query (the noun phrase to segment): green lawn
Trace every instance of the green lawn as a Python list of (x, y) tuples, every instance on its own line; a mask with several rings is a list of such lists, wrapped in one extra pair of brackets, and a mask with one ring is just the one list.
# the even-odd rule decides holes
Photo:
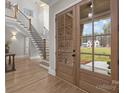
[[(95, 49), (94, 53), (97, 54), (110, 55), (111, 53), (111, 49), (109, 48), (95, 48)], [(83, 62), (91, 62), (92, 60), (92, 55), (85, 54), (81, 54), (80, 59), (82, 63)], [(110, 57), (108, 56), (95, 55), (94, 58), (95, 61), (106, 61), (104, 62), (110, 61)], [(81, 53), (83, 52), (84, 53), (92, 53), (92, 48), (81, 48)]]

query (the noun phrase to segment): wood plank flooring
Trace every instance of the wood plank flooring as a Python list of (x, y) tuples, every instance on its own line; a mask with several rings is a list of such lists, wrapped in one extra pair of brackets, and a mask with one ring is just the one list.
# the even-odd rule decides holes
[(36, 62), (36, 60), (22, 59), (18, 60), (16, 60), (16, 71), (12, 72), (10, 72), (6, 73), (6, 93), (88, 93), (86, 92), (81, 90), (66, 82), (56, 77), (54, 77), (48, 74), (46, 69), (43, 68), (39, 66), (39, 62)]

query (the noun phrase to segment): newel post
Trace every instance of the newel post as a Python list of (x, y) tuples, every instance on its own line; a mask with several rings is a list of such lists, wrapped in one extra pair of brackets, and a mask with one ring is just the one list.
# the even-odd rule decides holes
[(46, 59), (46, 39), (43, 39), (43, 49), (44, 47), (43, 59)]
[(17, 18), (18, 6), (19, 5), (15, 5), (15, 17), (14, 15), (15, 19)]
[(29, 18), (29, 31), (31, 31), (31, 18)]

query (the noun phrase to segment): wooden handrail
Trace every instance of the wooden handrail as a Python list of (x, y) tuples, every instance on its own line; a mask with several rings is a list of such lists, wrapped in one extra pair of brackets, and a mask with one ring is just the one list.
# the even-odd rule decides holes
[(18, 7), (18, 5), (12, 6), (14, 5), (10, 5), (15, 8), (15, 18), (17, 18), (17, 12), (20, 12), (25, 18), (29, 20), (29, 19)]
[(18, 9), (19, 13), (20, 12), (28, 21), (29, 19), (22, 11)]
[(31, 19), (27, 19), (29, 20), (29, 31), (33, 30), (31, 28), (32, 24), (31, 23)]
[(15, 11), (15, 16), (13, 17), (17, 18), (17, 17), (18, 5), (16, 5), (15, 7), (14, 5)]
[[(17, 19), (17, 14), (19, 13), (23, 14), (21, 15), (23, 16), (28, 20), (29, 24), (29, 29), (31, 32), (31, 25), (32, 27), (31, 22), (31, 18), (27, 17), (18, 7), (18, 5), (13, 6), (12, 4), (11, 7), (14, 7), (15, 11), (14, 12), (14, 16), (10, 18), (14, 18)], [(11, 17), (9, 16), (5, 15), (8, 17)]]
[(17, 13), (20, 12), (29, 22), (29, 29), (31, 32), (31, 18), (28, 18), (18, 7), (18, 5), (12, 7), (15, 7), (15, 18), (17, 18)]

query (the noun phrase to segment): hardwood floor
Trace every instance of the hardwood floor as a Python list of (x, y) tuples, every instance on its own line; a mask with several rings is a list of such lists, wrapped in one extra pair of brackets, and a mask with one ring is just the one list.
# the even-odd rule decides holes
[(86, 93), (88, 92), (83, 91), (76, 87), (56, 77), (54, 77), (48, 74), (46, 69), (43, 68), (39, 66), (39, 62), (36, 62), (36, 60), (22, 59), (18, 60), (16, 60), (16, 71), (12, 72), (6, 73), (6, 93)]

